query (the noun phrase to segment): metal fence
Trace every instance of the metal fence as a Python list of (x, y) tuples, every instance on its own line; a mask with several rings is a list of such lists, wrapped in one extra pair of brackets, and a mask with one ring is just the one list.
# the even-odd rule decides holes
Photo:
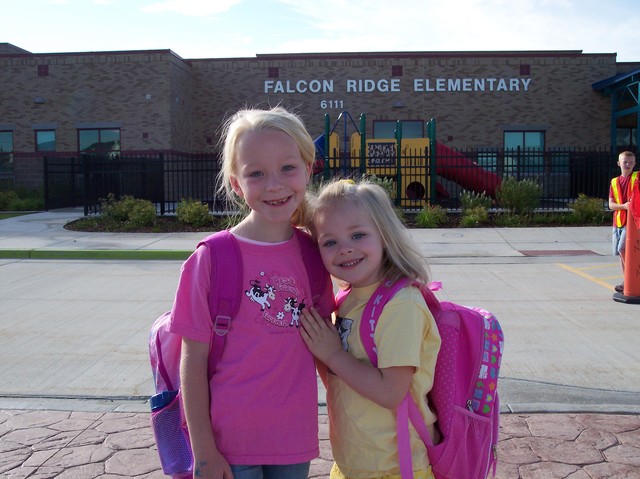
[(485, 194), (494, 198), (504, 177), (513, 177), (517, 180), (532, 180), (542, 187), (540, 210), (564, 210), (581, 194), (605, 201), (608, 197), (610, 179), (620, 174), (615, 159), (617, 153), (607, 149), (580, 149), (572, 148), (543, 150), (537, 149), (454, 149), (438, 144), (430, 156), (428, 149), (421, 151), (404, 149), (402, 154), (398, 155), (393, 143), (386, 142), (376, 150), (370, 148), (363, 158), (352, 158), (344, 154), (330, 154), (325, 160), (323, 177), (375, 175), (393, 182), (391, 190), (397, 205), (405, 209), (422, 208), (426, 203), (437, 204), (448, 209), (459, 209), (461, 194), (466, 191)]
[[(529, 150), (475, 149), (455, 150), (439, 145), (434, 152), (405, 149), (401, 155), (388, 144), (380, 149), (370, 149), (362, 159), (330, 154), (316, 162), (313, 179), (316, 183), (337, 177), (359, 177), (363, 175), (373, 175), (385, 180), (397, 205), (406, 210), (417, 210), (428, 204), (437, 204), (449, 209), (458, 209), (460, 196), (465, 190), (494, 196), (503, 178), (511, 176), (519, 180), (530, 179), (541, 185), (543, 192), (540, 208), (544, 210), (564, 210), (581, 194), (605, 200), (608, 196), (609, 180), (620, 173), (615, 161), (616, 153), (608, 149), (588, 150), (573, 149)], [(160, 214), (171, 214), (182, 199), (193, 199), (207, 203), (211, 211), (221, 213), (224, 209), (224, 198), (216, 192), (216, 179), (219, 172), (218, 156), (211, 152), (199, 154), (149, 154), (127, 155), (109, 158), (86, 155), (70, 158), (48, 157), (44, 159), (45, 209), (84, 205), (85, 214), (99, 212), (101, 200), (112, 194), (116, 197), (127, 195), (150, 200), (155, 203)]]
[(218, 157), (209, 153), (202, 154), (155, 154), (125, 155), (114, 157), (98, 157), (91, 155), (68, 158), (44, 157), (45, 209), (51, 209), (75, 206), (84, 206), (85, 215), (99, 212), (102, 201), (112, 194), (117, 198), (127, 195), (142, 199), (147, 199), (156, 204), (160, 214), (174, 213), (177, 205), (182, 199), (194, 199), (208, 203), (212, 211), (221, 210), (222, 201), (216, 193), (216, 178), (219, 171)]

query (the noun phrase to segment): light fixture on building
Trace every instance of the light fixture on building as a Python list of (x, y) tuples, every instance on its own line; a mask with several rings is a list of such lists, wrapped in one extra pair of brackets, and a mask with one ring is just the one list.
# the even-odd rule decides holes
[(37, 104), (43, 104), (45, 103), (45, 99), (43, 97), (39, 96), (38, 96), (34, 98), (34, 103)]
[(392, 106), (394, 109), (403, 108), (405, 107), (404, 103), (401, 101), (395, 101)]

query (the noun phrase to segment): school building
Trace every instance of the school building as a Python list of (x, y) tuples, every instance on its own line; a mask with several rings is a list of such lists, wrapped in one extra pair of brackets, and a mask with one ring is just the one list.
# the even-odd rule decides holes
[[(397, 120), (401, 120), (405, 138), (426, 137), (426, 123), (434, 117), (437, 122), (436, 138), (439, 144), (452, 148), (471, 148), (487, 152), (513, 148), (550, 150), (558, 148), (636, 148), (638, 140), (640, 62), (617, 63), (615, 53), (584, 53), (580, 51), (494, 51), (262, 54), (249, 58), (184, 59), (170, 50), (49, 53), (31, 53), (9, 43), (0, 44), (0, 175), (19, 185), (40, 186), (43, 180), (42, 157), (76, 155), (85, 152), (118, 155), (165, 152), (197, 153), (215, 150), (221, 124), (228, 115), (245, 106), (267, 107), (281, 105), (300, 114), (314, 139), (325, 132), (328, 123), (343, 139), (364, 114), (366, 138), (392, 138)], [(343, 111), (349, 113), (341, 118), (345, 125), (335, 123)]]

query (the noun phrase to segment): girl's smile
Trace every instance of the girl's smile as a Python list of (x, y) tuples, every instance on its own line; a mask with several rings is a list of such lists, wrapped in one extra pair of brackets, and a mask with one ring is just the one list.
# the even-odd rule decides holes
[(323, 260), (328, 270), (333, 276), (349, 283), (356, 288), (370, 285), (380, 281), (380, 272), (384, 254), (383, 240), (376, 226), (363, 207), (355, 205), (338, 204), (318, 212), (314, 218), (314, 226), (317, 233), (320, 250)]
[(266, 129), (258, 131), (248, 132), (238, 141), (235, 174), (231, 178), (231, 184), (237, 195), (244, 199), (251, 211), (248, 218), (256, 228), (266, 233), (268, 237), (278, 237), (290, 235), (291, 218), (304, 200), (312, 166), (304, 162), (298, 146), (292, 137), (280, 130)]

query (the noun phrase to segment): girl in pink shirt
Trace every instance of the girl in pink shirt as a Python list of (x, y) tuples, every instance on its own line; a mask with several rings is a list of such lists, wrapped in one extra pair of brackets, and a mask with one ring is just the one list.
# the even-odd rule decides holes
[[(183, 265), (174, 305), (170, 330), (183, 337), (180, 375), (184, 406), (194, 457), (194, 477), (224, 479), (282, 478), (307, 479), (311, 459), (318, 457), (317, 402), (317, 384), (314, 360), (300, 335), (298, 319), (302, 310), (312, 306), (310, 286), (299, 243), (293, 227), (304, 224), (306, 190), (315, 156), (315, 146), (299, 118), (279, 107), (269, 110), (241, 110), (225, 124), (221, 179), (228, 198), (249, 209), (248, 215), (230, 231), (238, 241), (243, 270), (238, 314), (234, 317), (218, 367), (210, 382), (207, 376), (208, 356), (212, 325), (208, 304), (210, 284), (210, 254), (206, 245), (200, 246)], [(327, 273), (325, 294), (312, 305), (330, 315), (333, 308), (333, 296), (330, 278)]]

